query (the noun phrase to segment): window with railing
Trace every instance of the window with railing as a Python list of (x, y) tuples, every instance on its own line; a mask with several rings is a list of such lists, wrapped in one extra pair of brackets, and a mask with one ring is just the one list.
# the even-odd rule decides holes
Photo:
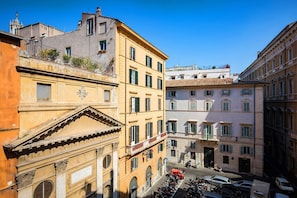
[(204, 132), (203, 134), (203, 138), (206, 139), (212, 139), (213, 137), (213, 124), (211, 123), (204, 123), (204, 129), (203, 133)]

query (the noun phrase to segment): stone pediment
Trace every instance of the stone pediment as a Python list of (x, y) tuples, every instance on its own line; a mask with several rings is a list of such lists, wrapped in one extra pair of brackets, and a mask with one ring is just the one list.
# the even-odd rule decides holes
[(73, 110), (66, 113), (57, 118), (53, 118), (53, 119), (34, 128), (29, 131), (23, 136), (9, 144), (4, 145), (5, 150), (8, 150), (13, 153), (26, 153), (31, 151), (29, 150), (41, 150), (46, 147), (46, 148), (69, 143), (67, 142), (72, 142), (71, 143), (87, 139), (94, 138), (107, 134), (118, 132), (121, 130), (122, 125), (123, 124), (111, 117), (89, 106), (84, 106)]

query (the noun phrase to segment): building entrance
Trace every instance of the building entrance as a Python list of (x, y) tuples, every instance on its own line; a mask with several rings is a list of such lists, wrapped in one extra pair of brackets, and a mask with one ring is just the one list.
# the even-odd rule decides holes
[(250, 173), (250, 159), (244, 158), (239, 158), (239, 172)]
[(214, 167), (214, 148), (204, 147), (204, 167)]

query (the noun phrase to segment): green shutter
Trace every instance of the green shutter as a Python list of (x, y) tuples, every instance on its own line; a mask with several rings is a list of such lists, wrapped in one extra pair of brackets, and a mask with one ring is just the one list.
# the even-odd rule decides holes
[(129, 69), (129, 82), (131, 85), (132, 81), (132, 69)]
[(140, 98), (135, 98), (135, 112), (140, 112)]
[(139, 141), (139, 126), (135, 126), (135, 143), (138, 143)]
[(135, 84), (138, 85), (138, 71), (135, 71)]
[(130, 135), (129, 137), (130, 141), (130, 145), (132, 141), (132, 127), (130, 127)]

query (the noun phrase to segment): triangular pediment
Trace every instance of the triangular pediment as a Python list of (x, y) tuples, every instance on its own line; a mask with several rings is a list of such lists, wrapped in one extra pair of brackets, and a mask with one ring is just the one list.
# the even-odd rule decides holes
[(85, 139), (95, 138), (107, 134), (121, 131), (122, 123), (90, 106), (80, 107), (66, 113), (57, 118), (55, 118), (36, 127), (27, 132), (24, 136), (16, 140), (10, 144), (4, 146), (5, 149), (8, 149), (13, 152), (22, 152), (26, 150), (31, 150), (35, 148), (47, 147), (58, 144), (70, 142), (74, 142), (79, 141)]

